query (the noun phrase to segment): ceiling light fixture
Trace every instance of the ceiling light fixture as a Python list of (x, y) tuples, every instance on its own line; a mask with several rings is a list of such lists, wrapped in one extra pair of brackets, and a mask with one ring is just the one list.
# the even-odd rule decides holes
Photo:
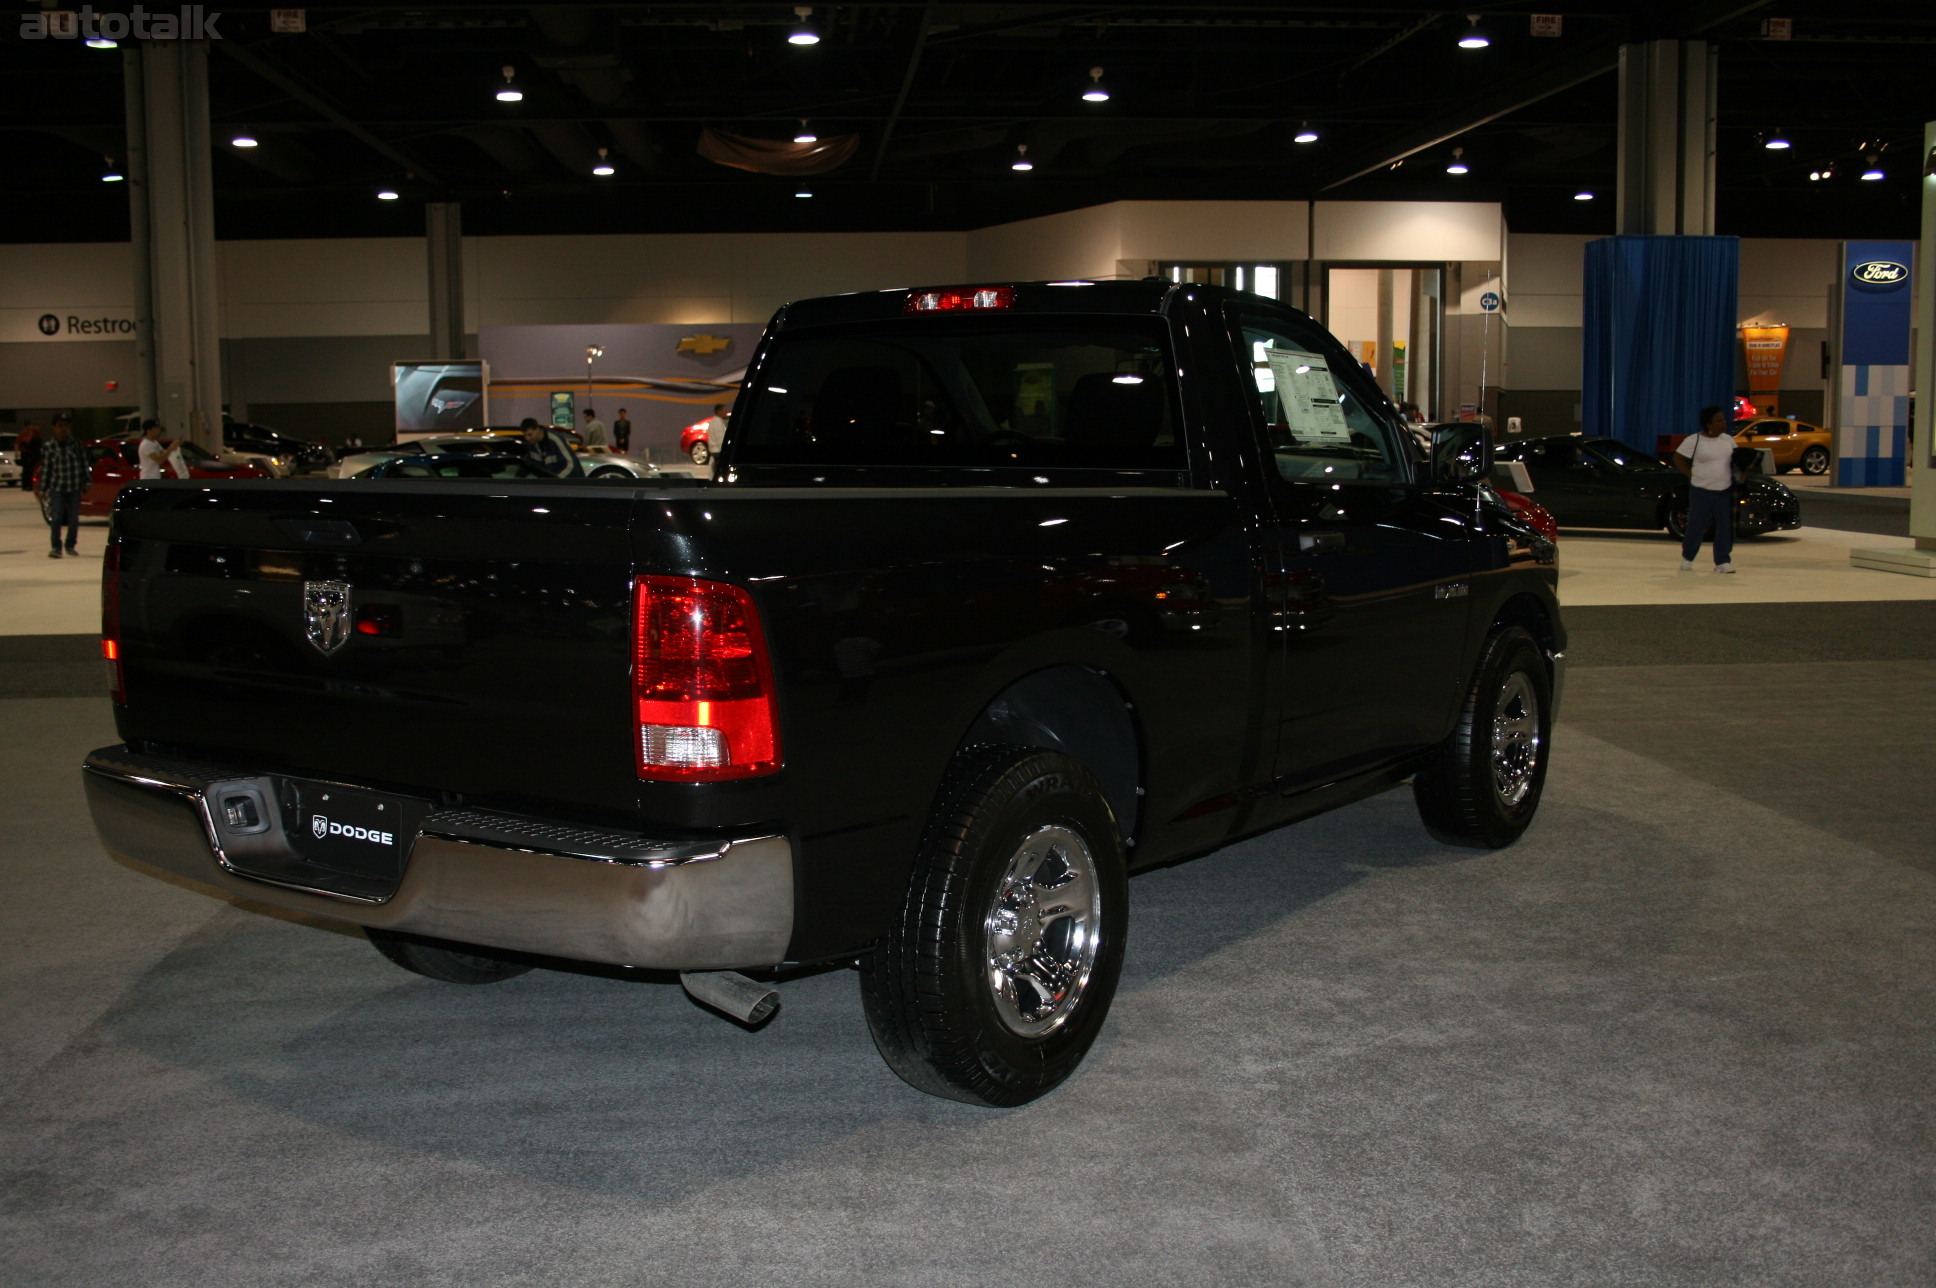
[(101, 35), (87, 37), (85, 44), (88, 48), (109, 50), (118, 48), (118, 41)]
[(105, 157), (104, 162), (104, 169), (100, 180), (105, 183), (122, 182), (125, 177), (121, 169), (112, 157)]
[(514, 66), (506, 65), (502, 67), (503, 84), (497, 88), (495, 96), (498, 101), (507, 103), (522, 102), (524, 95), (516, 80)]
[(810, 128), (806, 120), (802, 118), (799, 130), (794, 137), (793, 141), (798, 144), (809, 144), (818, 142), (817, 134)]
[(1034, 166), (1027, 156), (1027, 144), (1017, 144), (1017, 157), (1011, 164), (1011, 170), (1018, 172), (1028, 172), (1033, 170)]
[(1110, 93), (1101, 81), (1104, 69), (1100, 66), (1094, 66), (1089, 71), (1091, 85), (1084, 90), (1081, 96), (1084, 101), (1095, 103), (1110, 101)]
[(1577, 192), (1574, 196), (1574, 201), (1591, 201), (1595, 199), (1595, 195), (1592, 191), (1583, 189)]
[(1867, 167), (1859, 177), (1864, 181), (1879, 181), (1886, 179), (1886, 174), (1879, 165), (1879, 158), (1877, 154), (1871, 153), (1866, 156)]
[(810, 186), (800, 185), (793, 194), (796, 199), (809, 199), (813, 197), (813, 192)]
[(1778, 129), (1763, 140), (1763, 148), (1770, 150), (1787, 150), (1791, 148), (1791, 143), (1785, 136), (1783, 131)]
[(1469, 173), (1469, 168), (1463, 161), (1463, 146), (1453, 148), (1452, 160), (1446, 168), (1446, 173), (1453, 175), (1463, 175)]
[(1488, 48), (1490, 44), (1490, 40), (1479, 26), (1480, 14), (1467, 14), (1469, 22), (1469, 29), (1456, 41), (1459, 48), (1471, 50)]
[(811, 6), (795, 6), (794, 11), (799, 23), (790, 32), (787, 38), (788, 43), (798, 46), (811, 46), (819, 43), (821, 37), (810, 21), (812, 10)]
[(597, 149), (598, 159), (591, 172), (594, 176), (609, 177), (616, 173), (615, 169), (608, 160), (608, 149), (602, 146)]
[(1307, 122), (1303, 123), (1293, 138), (1293, 143), (1306, 144), (1318, 141), (1319, 133)]
[(395, 201), (400, 199), (400, 195), (395, 189), (380, 189), (376, 194), (377, 199), (383, 201)]
[(258, 146), (258, 142), (253, 136), (245, 134), (238, 134), (230, 140), (233, 147), (244, 149), (254, 148)]

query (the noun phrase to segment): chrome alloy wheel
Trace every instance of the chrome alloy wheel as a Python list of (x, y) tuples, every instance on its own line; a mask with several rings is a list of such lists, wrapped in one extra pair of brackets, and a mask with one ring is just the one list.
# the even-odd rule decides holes
[(1088, 986), (1099, 948), (1101, 892), (1092, 851), (1079, 834), (1065, 827), (1049, 824), (1023, 839), (998, 883), (985, 921), (987, 977), (998, 1015), (1010, 1030), (1025, 1037), (1038, 1037), (1054, 1031), (1068, 1019)]
[(1514, 671), (1503, 682), (1494, 705), (1491, 751), (1494, 790), (1500, 802), (1509, 808), (1517, 806), (1531, 790), (1541, 751), (1540, 711), (1538, 698), (1528, 677), (1523, 671)]

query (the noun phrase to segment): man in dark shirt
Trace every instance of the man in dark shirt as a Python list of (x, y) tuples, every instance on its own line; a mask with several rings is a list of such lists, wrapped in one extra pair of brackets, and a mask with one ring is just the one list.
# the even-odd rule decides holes
[(626, 408), (621, 407), (612, 426), (613, 439), (616, 450), (622, 454), (629, 452), (632, 425)]
[(64, 523), (67, 530), (65, 553), (76, 556), (80, 500), (89, 474), (84, 450), (72, 437), (70, 421), (65, 415), (53, 419), (49, 438), (43, 446), (34, 487), (50, 526), (50, 559), (62, 556), (61, 529)]
[(583, 471), (568, 442), (562, 434), (546, 430), (536, 419), (527, 417), (521, 423), (520, 428), (523, 434), (525, 466), (534, 473), (556, 477), (582, 476)]

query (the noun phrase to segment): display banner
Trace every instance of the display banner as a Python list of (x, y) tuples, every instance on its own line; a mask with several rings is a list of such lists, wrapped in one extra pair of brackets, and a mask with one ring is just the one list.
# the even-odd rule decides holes
[(1906, 482), (1906, 447), (1910, 385), (1910, 350), (1915, 243), (1908, 241), (1852, 241), (1843, 243), (1840, 363), (1835, 425), (1836, 483), (1841, 486), (1903, 486)]
[(1785, 326), (1742, 326), (1740, 331), (1744, 354), (1750, 398), (1761, 414), (1778, 414), (1779, 393), (1790, 329)]

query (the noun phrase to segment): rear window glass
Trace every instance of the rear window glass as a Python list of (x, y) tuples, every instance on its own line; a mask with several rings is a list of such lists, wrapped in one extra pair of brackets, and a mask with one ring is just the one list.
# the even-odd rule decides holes
[(780, 334), (742, 399), (733, 430), (734, 462), (749, 464), (1132, 469), (1181, 470), (1186, 464), (1174, 408), (1174, 379), (1166, 330), (1161, 320), (1011, 316), (998, 319), (923, 318)]

